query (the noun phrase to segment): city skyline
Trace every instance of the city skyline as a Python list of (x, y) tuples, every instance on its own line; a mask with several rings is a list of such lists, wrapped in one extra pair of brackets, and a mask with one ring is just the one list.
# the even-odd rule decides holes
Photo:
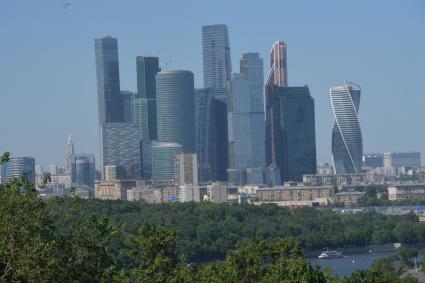
[[(409, 22), (403, 24), (411, 27), (411, 32), (403, 35), (400, 29), (391, 29), (388, 16), (383, 16), (384, 23), (372, 25), (372, 30), (380, 30), (382, 38), (376, 39), (360, 33), (361, 27), (371, 19), (373, 12), (365, 11), (365, 22), (358, 27), (357, 37), (365, 46), (355, 51), (361, 44), (353, 42), (354, 47), (340, 45), (334, 41), (326, 44), (325, 40), (335, 31), (332, 26), (326, 26), (330, 31), (322, 33), (323, 39), (315, 49), (304, 39), (298, 39), (290, 32), (299, 33), (306, 28), (286, 25), (279, 31), (271, 31), (269, 37), (262, 36), (260, 30), (266, 27), (260, 23), (255, 28), (250, 24), (243, 28), (226, 16), (202, 19), (196, 18), (190, 25), (194, 31), (187, 43), (179, 41), (176, 45), (181, 45), (174, 54), (157, 54), (153, 46), (158, 45), (158, 39), (151, 35), (141, 36), (133, 30), (123, 31), (126, 23), (115, 30), (111, 24), (101, 28), (89, 28), (90, 40), (85, 33), (72, 45), (59, 48), (62, 52), (71, 52), (76, 47), (81, 57), (72, 56), (78, 63), (89, 57), (80, 74), (75, 74), (72, 85), (61, 85), (62, 79), (69, 76), (63, 65), (58, 65), (57, 74), (50, 79), (50, 88), (44, 75), (35, 73), (35, 78), (29, 78), (30, 88), (17, 85), (15, 79), (10, 79), (16, 72), (9, 60), (16, 60), (17, 67), (22, 66), (16, 54), (6, 52), (10, 58), (3, 57), (8, 69), (0, 68), (0, 83), (6, 87), (1, 103), (16, 105), (20, 100), (27, 117), (34, 118), (24, 124), (20, 117), (12, 126), (2, 123), (0, 131), (4, 133), (13, 133), (14, 137), (6, 137), (0, 145), (0, 150), (7, 150), (16, 156), (29, 155), (35, 157), (38, 164), (63, 164), (63, 148), (69, 131), (76, 146), (86, 152), (92, 152), (99, 156), (99, 142), (97, 128), (95, 69), (92, 40), (106, 33), (106, 29), (119, 40), (119, 50), (121, 89), (136, 90), (134, 61), (137, 55), (156, 53), (160, 58), (162, 68), (165, 60), (174, 60), (169, 65), (169, 69), (189, 69), (195, 74), (195, 87), (202, 87), (202, 66), (200, 42), (202, 25), (209, 23), (223, 23), (228, 25), (234, 67), (244, 51), (260, 52), (261, 57), (268, 58), (267, 53), (270, 45), (277, 40), (284, 40), (288, 46), (288, 62), (290, 85), (308, 84), (316, 105), (316, 126), (318, 162), (331, 161), (331, 149), (332, 113), (327, 89), (345, 79), (359, 82), (364, 93), (360, 118), (365, 152), (378, 152), (416, 150), (424, 153), (424, 135), (415, 129), (423, 118), (419, 106), (424, 104), (418, 69), (425, 62), (423, 55), (417, 52), (425, 45), (423, 39), (412, 38), (425, 23), (413, 13), (416, 7), (424, 11), (424, 6), (414, 4), (400, 7), (390, 1), (392, 15), (398, 7), (402, 17), (411, 16)], [(33, 63), (47, 56), (35, 43), (35, 58), (29, 59), (28, 67), (32, 70), (38, 65)], [(22, 134), (18, 133), (17, 128), (33, 136), (41, 131), (41, 137), (30, 143), (25, 143)], [(180, 49), (190, 45), (191, 52), (196, 52), (196, 56), (183, 63), (188, 54)], [(72, 22), (70, 13), (80, 10), (76, 3), (66, 12), (61, 10), (57, 13), (67, 13), (68, 21)], [(326, 52), (322, 64), (316, 59), (306, 63), (318, 52)], [(3, 122), (11, 115), (10, 109), (4, 109), (0, 115)], [(377, 51), (380, 46), (382, 53), (362, 58), (366, 51)], [(46, 109), (36, 101), (39, 94), (43, 98), (50, 98), (49, 102), (44, 101)], [(333, 59), (330, 55), (333, 44), (340, 49)], [(45, 76), (51, 75), (53, 64), (48, 62)], [(397, 128), (400, 137), (393, 137), (390, 126)], [(17, 39), (4, 30), (5, 36), (16, 43)], [(16, 9), (20, 4), (6, 4), (5, 8)], [(362, 3), (351, 7), (356, 11), (362, 10)], [(324, 74), (317, 73), (314, 65), (319, 65)], [(390, 57), (398, 49), (403, 56)], [(72, 64), (70, 70), (79, 72), (80, 68)], [(357, 29), (343, 24), (349, 32)], [(389, 38), (398, 37), (397, 41), (391, 42)], [(163, 36), (175, 36), (170, 31)], [(69, 59), (64, 58), (62, 64), (69, 63)], [(342, 64), (347, 64), (351, 70), (343, 68)], [(249, 36), (257, 38), (249, 43)], [(23, 27), (18, 25), (14, 28), (18, 31)], [(161, 26), (153, 30), (163, 31)], [(132, 52), (141, 48), (144, 52)], [(181, 29), (188, 26), (183, 22)], [(101, 9), (111, 8), (109, 4)], [(319, 39), (311, 33), (312, 39)], [(132, 58), (131, 67), (127, 62)], [(244, 30), (250, 33), (239, 34)], [(30, 110), (24, 101), (31, 105)], [(59, 116), (58, 109), (64, 114)], [(138, 41), (137, 37), (142, 37), (142, 41)], [(389, 30), (395, 34), (387, 34)], [(337, 60), (345, 61), (338, 64)]]

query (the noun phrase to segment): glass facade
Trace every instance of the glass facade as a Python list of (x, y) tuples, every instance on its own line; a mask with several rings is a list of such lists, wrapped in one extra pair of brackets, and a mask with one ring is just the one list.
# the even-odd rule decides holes
[(332, 154), (335, 174), (357, 174), (361, 173), (363, 151), (361, 130), (358, 118), (358, 112), (359, 108), (361, 91), (360, 86), (347, 82), (342, 86), (334, 87), (330, 89), (331, 104), (332, 106), (334, 117), (334, 125), (332, 133)]
[(214, 88), (209, 88), (205, 89), (195, 89), (195, 113), (196, 135), (196, 143), (199, 171), (199, 181), (204, 182), (212, 180), (216, 180), (217, 164), (216, 128), (216, 121), (215, 119), (216, 111), (215, 95)]
[(141, 179), (141, 174), (140, 135), (138, 127), (136, 125), (129, 123), (107, 123), (102, 125), (100, 130), (101, 144), (101, 164), (103, 171), (105, 166), (118, 166), (125, 169), (126, 173), (125, 179)]
[(123, 122), (123, 107), (120, 92), (119, 70), (118, 53), (118, 46), (117, 39), (109, 36), (95, 39), (96, 70), (97, 78), (98, 109), (99, 119), (99, 124), (114, 122)]
[(180, 144), (164, 142), (153, 142), (152, 147), (152, 179), (156, 181), (175, 180), (176, 176), (176, 167), (175, 169), (176, 161), (176, 156), (182, 152), (182, 147)]
[[(137, 122), (146, 119), (148, 120), (142, 124), (139, 122), (140, 129), (142, 133), (143, 139), (157, 140), (157, 123), (156, 90), (156, 81), (155, 76), (160, 71), (159, 64), (159, 58), (157, 57), (138, 56), (136, 59), (137, 81), (138, 99), (140, 103), (134, 103), (134, 117)], [(148, 128), (144, 127), (146, 123)], [(149, 131), (145, 134), (146, 130)]]
[(271, 124), (274, 126), (272, 140), (275, 157), (276, 167), (279, 168), (280, 176), (283, 182), (292, 181), (302, 181), (303, 174), (315, 174), (317, 165), (316, 160), (315, 120), (314, 100), (310, 95), (309, 88), (305, 86), (303, 87), (274, 87), (270, 92), (273, 105), (273, 120)]
[(95, 158), (93, 154), (77, 154), (75, 159), (76, 175), (76, 179), (75, 183), (79, 185), (85, 185), (93, 189), (94, 187), (94, 182), (96, 173), (95, 164)]
[(193, 73), (189, 71), (169, 71), (161, 72), (156, 75), (157, 95), (157, 110), (158, 132), (158, 142), (166, 142), (177, 143), (181, 145), (184, 151), (192, 152), (196, 151), (195, 115), (194, 92), (194, 80)]
[(35, 183), (35, 159), (31, 157), (11, 157), (7, 162), (1, 165), (1, 183), (5, 184), (11, 182), (14, 178), (18, 178), (26, 176), (30, 182)]

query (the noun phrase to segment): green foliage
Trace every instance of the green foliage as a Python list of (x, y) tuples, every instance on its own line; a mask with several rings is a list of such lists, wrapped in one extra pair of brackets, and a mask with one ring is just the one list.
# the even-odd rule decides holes
[(2, 164), (8, 162), (10, 158), (10, 153), (8, 152), (6, 152), (2, 154), (0, 158), (0, 164)]
[(391, 274), (385, 273), (381, 271), (375, 270), (359, 270), (352, 273), (350, 277), (344, 277), (341, 283), (404, 283), (417, 282), (417, 280), (413, 278), (409, 277), (401, 279)]

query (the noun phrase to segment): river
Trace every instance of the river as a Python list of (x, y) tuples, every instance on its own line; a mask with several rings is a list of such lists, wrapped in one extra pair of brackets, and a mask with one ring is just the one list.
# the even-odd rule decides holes
[(313, 265), (319, 265), (323, 267), (329, 267), (333, 273), (338, 275), (340, 279), (351, 274), (353, 272), (360, 269), (366, 269), (370, 268), (372, 262), (377, 259), (384, 257), (388, 257), (394, 254), (394, 251), (383, 251), (381, 252), (377, 252), (354, 254), (349, 254), (345, 255), (341, 258), (326, 259), (310, 258), (310, 263)]

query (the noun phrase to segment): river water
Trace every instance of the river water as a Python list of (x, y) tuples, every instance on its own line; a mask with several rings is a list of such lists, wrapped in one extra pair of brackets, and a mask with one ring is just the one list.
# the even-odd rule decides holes
[(382, 252), (377, 252), (354, 254), (349, 254), (345, 255), (341, 258), (326, 259), (310, 258), (310, 263), (313, 265), (319, 265), (323, 267), (329, 267), (334, 274), (338, 275), (341, 280), (345, 276), (349, 276), (353, 272), (360, 269), (367, 269), (371, 267), (371, 263), (375, 260), (384, 257), (388, 257), (394, 254), (394, 251), (384, 251)]

